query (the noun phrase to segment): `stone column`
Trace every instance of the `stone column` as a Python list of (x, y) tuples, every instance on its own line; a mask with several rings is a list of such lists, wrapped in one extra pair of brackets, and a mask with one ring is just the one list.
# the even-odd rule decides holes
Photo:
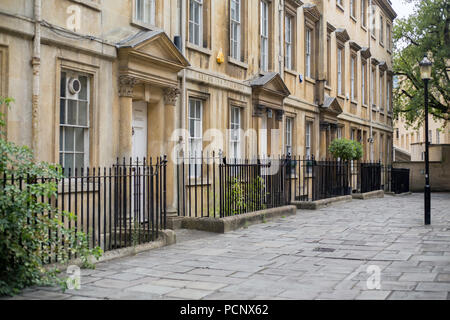
[(163, 150), (167, 157), (168, 162), (167, 165), (166, 177), (167, 199), (167, 205), (168, 227), (173, 229), (173, 219), (177, 217), (177, 186), (176, 167), (171, 155), (172, 151), (176, 144), (176, 141), (171, 141), (173, 131), (176, 129), (176, 107), (177, 99), (181, 91), (176, 87), (170, 87), (163, 90), (165, 108), (164, 109), (164, 115)]
[(136, 83), (136, 79), (131, 77), (125, 76), (119, 76), (119, 102), (120, 106), (119, 147), (119, 158), (125, 157), (127, 159), (132, 156), (132, 105), (133, 89)]

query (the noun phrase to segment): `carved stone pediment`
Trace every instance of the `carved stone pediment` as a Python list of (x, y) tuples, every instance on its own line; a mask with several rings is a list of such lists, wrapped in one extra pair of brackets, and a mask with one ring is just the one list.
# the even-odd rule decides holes
[(365, 59), (367, 59), (371, 57), (371, 55), (370, 48), (366, 47), (362, 47), (361, 50), (361, 56)]
[(344, 43), (350, 40), (350, 38), (348, 33), (345, 28), (337, 28), (335, 32), (337, 40), (342, 42)]
[(318, 22), (319, 21), (321, 17), (321, 13), (317, 7), (317, 5), (308, 3), (306, 4), (304, 4), (303, 7), (305, 17), (314, 22)]
[(354, 41), (350, 41), (349, 43), (350, 49), (355, 51), (357, 52), (361, 50), (363, 48)]
[(327, 33), (331, 33), (335, 31), (336, 29), (336, 27), (335, 27), (331, 24), (328, 22), (327, 23)]
[(386, 71), (388, 67), (386, 62), (384, 61), (380, 61), (379, 66), (380, 71), (384, 72), (385, 71)]
[(332, 97), (325, 94), (324, 101), (323, 105), (319, 107), (320, 113), (322, 114), (326, 114), (333, 117), (336, 117), (343, 112), (343, 110), (337, 98), (336, 97)]
[(248, 82), (252, 89), (252, 96), (253, 104), (259, 106), (264, 106), (271, 109), (278, 110), (282, 110), (283, 108), (284, 99), (290, 95), (290, 92), (286, 85), (278, 73), (272, 72), (260, 77), (253, 79)]
[(142, 31), (122, 41), (117, 44), (119, 60), (119, 75), (132, 77), (137, 79), (143, 83), (147, 83), (162, 87), (177, 87), (177, 75), (179, 71), (190, 65), (187, 60), (169, 38), (165, 32), (161, 31)]

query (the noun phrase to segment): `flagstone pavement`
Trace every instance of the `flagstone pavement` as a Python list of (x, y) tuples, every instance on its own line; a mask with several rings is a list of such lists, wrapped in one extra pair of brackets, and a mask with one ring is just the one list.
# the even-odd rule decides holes
[(432, 226), (423, 226), (423, 193), (404, 196), (386, 196), (380, 199), (364, 200), (355, 200), (315, 211), (298, 210), (296, 215), (278, 219), (225, 234), (215, 234), (177, 229), (177, 244), (132, 256), (98, 264), (95, 270), (81, 270), (81, 289), (63, 292), (59, 289), (50, 287), (26, 289), (22, 294), (12, 299), (210, 299), (264, 300), (273, 299), (450, 299), (450, 193), (433, 193), (432, 198)]

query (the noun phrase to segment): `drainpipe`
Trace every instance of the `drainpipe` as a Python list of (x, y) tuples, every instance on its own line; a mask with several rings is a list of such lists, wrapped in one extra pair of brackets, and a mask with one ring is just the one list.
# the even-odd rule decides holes
[(284, 34), (283, 30), (284, 16), (284, 0), (280, 0), (279, 9), (279, 60), (279, 65), (280, 75), (284, 80), (284, 58), (283, 60), (284, 54)]
[(32, 69), (33, 74), (32, 77), (32, 148), (35, 153), (39, 156), (38, 151), (38, 143), (39, 121), (38, 117), (39, 113), (40, 87), (40, 54), (41, 32), (41, 0), (34, 0), (34, 9), (35, 31), (33, 42), (33, 46)]
[[(372, 98), (375, 102), (375, 97), (371, 97), (369, 100), (369, 104), (370, 126), (370, 156), (370, 160), (372, 163), (374, 159), (373, 156), (373, 143), (374, 145), (373, 136), (373, 128), (372, 121), (373, 123), (372, 114), (372, 106), (371, 102)], [(372, 94), (372, 90), (370, 90), (371, 86), (375, 86), (375, 82), (374, 84), (370, 83), (372, 82), (372, 69), (371, 60), (369, 64), (369, 93)], [(372, 23), (373, 19), (372, 18), (372, 0), (369, 0), (369, 5), (368, 9), (370, 14), (368, 14), (368, 18), (370, 19), (370, 24), (371, 28), (373, 28)], [(371, 45), (371, 30), (368, 30), (368, 47), (370, 51)]]
[[(186, 83), (186, 69), (182, 69), (182, 83), (180, 104), (180, 128), (185, 130), (186, 126), (186, 121), (185, 123), (186, 114), (185, 109), (187, 96)], [(179, 23), (181, 24), (181, 35), (182, 51), (183, 55), (186, 55), (186, 24), (185, 22), (187, 18), (186, 10), (186, 1), (181, 1), (180, 11), (180, 19)], [(187, 143), (185, 140), (183, 143)]]
[[(285, 40), (284, 35), (284, 27), (283, 29), (284, 21), (284, 0), (280, 0), (279, 9), (279, 67), (280, 75), (284, 82), (284, 79), (284, 45), (285, 45), (284, 40)], [(285, 138), (286, 140), (284, 127), (285, 123), (285, 117), (282, 118), (281, 125), (282, 129), (281, 130), (281, 147), (280, 154), (284, 153), (285, 140)]]

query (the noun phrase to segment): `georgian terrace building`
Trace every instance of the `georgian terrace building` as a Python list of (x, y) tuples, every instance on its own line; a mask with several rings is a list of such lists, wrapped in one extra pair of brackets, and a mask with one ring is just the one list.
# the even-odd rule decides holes
[[(289, 153), (300, 156), (328, 157), (328, 147), (333, 138), (344, 137), (361, 141), (365, 151), (364, 159), (391, 163), (392, 134), (392, 25), (396, 15), (388, 0), (171, 0), (2, 0), (0, 4), (0, 95), (16, 98), (13, 107), (6, 111), (8, 140), (33, 147), (38, 160), (59, 163), (65, 167), (102, 166), (114, 163), (117, 157), (146, 157), (172, 153), (175, 143), (185, 144), (190, 152), (201, 152), (211, 141), (210, 129), (218, 129), (226, 139), (219, 145), (227, 157), (247, 158), (257, 155), (276, 155)], [(188, 135), (174, 135), (174, 129), (187, 129)], [(168, 166), (168, 182), (173, 181), (175, 171)], [(234, 129), (238, 134), (227, 136), (226, 129)], [(252, 129), (259, 133), (255, 136), (245, 133)], [(169, 192), (168, 199), (173, 206), (174, 199)]]

